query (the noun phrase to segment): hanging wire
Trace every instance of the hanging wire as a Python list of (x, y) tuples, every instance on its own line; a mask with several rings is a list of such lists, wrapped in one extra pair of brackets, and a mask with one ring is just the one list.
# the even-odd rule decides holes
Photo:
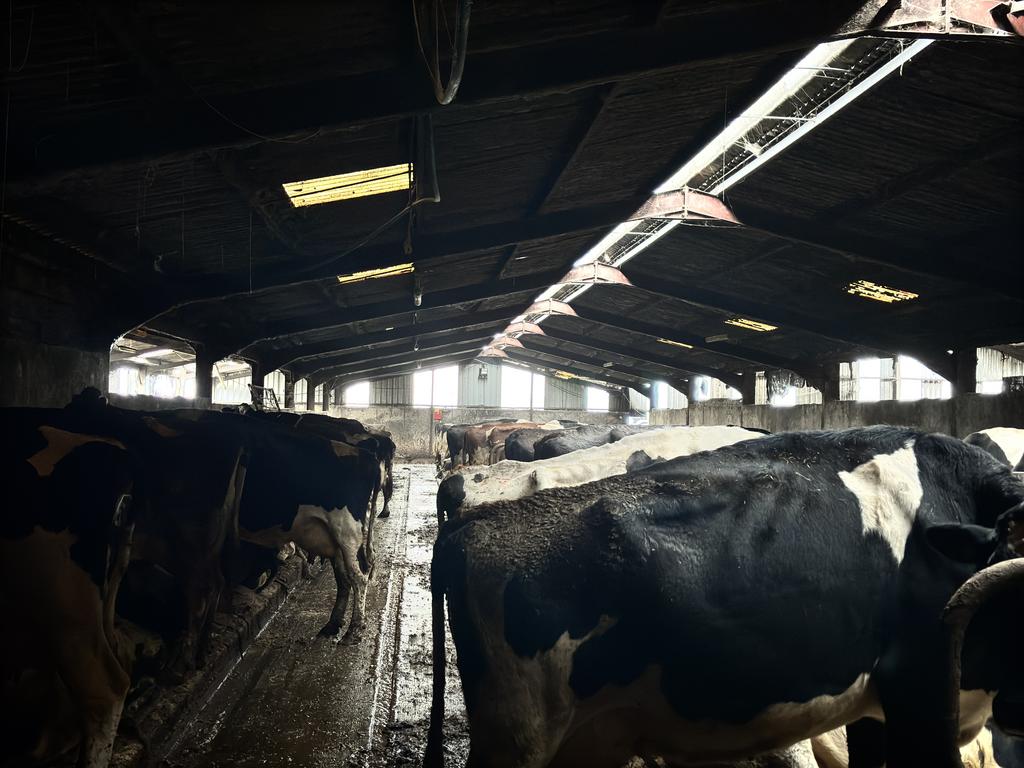
[(26, 66), (31, 48), (34, 24), (35, 7), (30, 8), (30, 13), (27, 37), (25, 51), (22, 59), (20, 63), (17, 67), (13, 66), (13, 0), (10, 4), (9, 33), (9, 69), (11, 73), (20, 73)]
[(468, 43), (469, 22), (472, 0), (457, 0), (455, 20), (455, 40), (449, 34), (450, 48), (450, 70), (447, 84), (442, 83), (440, 75), (440, 63), (438, 35), (439, 31), (439, 15), (443, 20), (447, 29), (447, 15), (440, 11), (441, 0), (432, 0), (434, 35), (433, 64), (430, 60), (424, 47), (420, 26), (418, 0), (412, 0), (414, 22), (418, 46), (432, 83), (437, 102), (442, 105), (447, 105), (453, 102), (458, 91), (463, 74)]

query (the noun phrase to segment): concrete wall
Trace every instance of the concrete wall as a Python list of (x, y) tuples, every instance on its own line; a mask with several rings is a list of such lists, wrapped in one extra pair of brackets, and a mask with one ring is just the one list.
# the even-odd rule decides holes
[[(381, 428), (391, 432), (397, 446), (399, 455), (408, 458), (428, 457), (433, 454), (435, 435), (432, 417), (433, 409), (407, 406), (371, 406), (363, 408), (333, 407), (329, 410), (332, 416), (356, 419), (371, 427)], [(606, 413), (555, 409), (533, 410), (502, 409), (495, 407), (457, 407), (453, 408), (441, 408), (443, 423), (472, 423), (494, 418), (510, 418), (531, 420), (541, 422), (557, 419), (572, 420), (590, 424), (623, 423), (624, 414), (612, 412)]]
[(94, 386), (102, 392), (107, 392), (109, 350), (90, 351), (13, 338), (0, 339), (0, 406), (64, 407), (72, 397), (87, 386)]
[(650, 413), (650, 424), (695, 426), (729, 424), (766, 429), (775, 432), (821, 429), (839, 429), (847, 427), (877, 424), (889, 424), (909, 426), (932, 432), (941, 432), (962, 438), (974, 431), (997, 426), (1024, 428), (1024, 394), (987, 395), (965, 394), (946, 400), (921, 400), (912, 402), (884, 401), (869, 403), (846, 401), (778, 408), (765, 405), (742, 405), (735, 401), (706, 401), (687, 409), (655, 410)]

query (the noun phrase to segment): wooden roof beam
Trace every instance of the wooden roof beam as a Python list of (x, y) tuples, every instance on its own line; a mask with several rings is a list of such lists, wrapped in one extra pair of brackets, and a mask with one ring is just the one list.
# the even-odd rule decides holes
[(473, 342), (481, 348), (493, 334), (487, 331), (473, 330), (447, 336), (441, 339), (434, 339), (420, 345), (415, 339), (403, 339), (401, 344), (375, 348), (337, 353), (332, 355), (314, 358), (304, 363), (298, 363), (291, 366), (291, 373), (297, 377), (303, 377), (314, 371), (345, 366), (354, 363), (371, 363), (375, 361), (421, 352), (434, 351)]
[(431, 367), (444, 364), (451, 359), (463, 359), (468, 356), (474, 356), (482, 346), (482, 342), (476, 341), (455, 346), (409, 352), (383, 358), (369, 359), (343, 366), (329, 366), (306, 372), (303, 376), (297, 374), (297, 378), (308, 377), (320, 382), (330, 378), (344, 377), (349, 378), (353, 376), (398, 368), (411, 363), (432, 363)]
[[(405, 117), (421, 113), (551, 95), (673, 71), (698, 62), (725, 60), (750, 53), (795, 50), (815, 43), (830, 34), (861, 4), (861, 0), (821, 3), (816, 0), (756, 4), (745, 11), (740, 24), (732, 8), (700, 15), (698, 23), (691, 18), (667, 19), (656, 25), (616, 30), (515, 48), (478, 51), (471, 58), (455, 104), (438, 108), (418, 61), (391, 71), (376, 71), (310, 82), (291, 83), (211, 98), (212, 106), (198, 97), (175, 100), (162, 110), (132, 118), (122, 113), (102, 115), (59, 126), (48, 126), (47, 141), (36, 146), (36, 151), (12, 153), (7, 184), (37, 180), (81, 168), (183, 155), (227, 147), (256, 145), (263, 140), (239, 126), (258, 129), (260, 136), (278, 138)], [(26, 122), (14, 137), (13, 146), (32, 146), (42, 126)], [(232, 116), (230, 123), (216, 112)]]
[(378, 344), (448, 331), (453, 331), (471, 328), (492, 327), (496, 331), (519, 312), (514, 308), (485, 311), (458, 317), (396, 327), (389, 331), (358, 333), (339, 339), (331, 339), (308, 344), (300, 343), (280, 350), (274, 349), (262, 351), (254, 347), (251, 352), (264, 360), (269, 369), (288, 368), (294, 363), (307, 364), (317, 358), (347, 350), (367, 347)]
[(617, 372), (580, 362), (569, 356), (531, 349), (507, 349), (511, 360), (547, 369), (553, 377), (553, 372), (560, 370), (577, 376), (599, 381), (604, 381), (611, 385), (625, 387), (631, 387), (638, 390), (643, 389), (643, 382), (650, 384), (655, 380), (635, 376), (621, 372)]
[(719, 379), (730, 386), (737, 388), (742, 384), (741, 378), (734, 373), (692, 364), (674, 357), (663, 356), (631, 346), (625, 346), (589, 335), (581, 335), (564, 331), (549, 324), (544, 327), (546, 337), (556, 341), (563, 342), (590, 349), (604, 352), (635, 361), (640, 364), (653, 364), (669, 370), (682, 377), (693, 376), (707, 376)]
[[(546, 337), (534, 336), (524, 336), (523, 340), (528, 351), (564, 358), (574, 361), (577, 365), (591, 367), (598, 372), (606, 372), (610, 374), (626, 374), (642, 381), (654, 381), (658, 380), (675, 381), (684, 381), (689, 379), (691, 373), (678, 371), (676, 374), (647, 370), (642, 367), (627, 364), (615, 363), (609, 367), (605, 367), (603, 363), (608, 362), (607, 356), (597, 354), (581, 353), (578, 347), (571, 349), (546, 347), (540, 340)], [(510, 353), (521, 350), (510, 349), (506, 352)]]
[(617, 330), (643, 335), (651, 338), (688, 345), (699, 351), (717, 355), (767, 369), (776, 368), (790, 370), (798, 373), (801, 361), (779, 356), (775, 354), (728, 342), (706, 342), (704, 338), (679, 332), (673, 328), (668, 328), (641, 321), (634, 318), (593, 309), (576, 304), (574, 308), (579, 318), (585, 321)]
[(904, 353), (919, 359), (944, 377), (949, 371), (949, 362), (940, 350), (924, 349), (884, 333), (853, 327), (827, 319), (808, 316), (779, 306), (762, 304), (746, 299), (729, 296), (715, 292), (674, 283), (661, 278), (652, 278), (630, 274), (630, 278), (636, 288), (652, 294), (665, 297), (725, 316), (740, 316), (777, 326), (784, 330), (791, 330), (811, 334), (847, 345), (860, 346), (879, 352), (886, 356)]

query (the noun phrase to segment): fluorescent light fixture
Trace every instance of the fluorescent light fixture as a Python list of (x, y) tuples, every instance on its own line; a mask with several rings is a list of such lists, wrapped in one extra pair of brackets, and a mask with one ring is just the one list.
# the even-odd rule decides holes
[(912, 300), (918, 298), (919, 294), (891, 287), (865, 280), (858, 280), (849, 284), (846, 289), (846, 293), (881, 302), (890, 303)]
[[(856, 43), (856, 38), (820, 44), (813, 49), (748, 108), (730, 122), (727, 127), (659, 187), (654, 191), (661, 192), (676, 190), (688, 185), (691, 180), (736, 144), (742, 144), (753, 125), (772, 116), (777, 106), (801, 91), (839, 55)], [(786, 134), (782, 139), (767, 147), (758, 144), (758, 153), (750, 152), (756, 157), (707, 192), (713, 195), (721, 194), (880, 82), (929, 45), (933, 41), (921, 39), (907, 46), (811, 117), (797, 121), (799, 126)]]
[(737, 317), (724, 321), (728, 324), (738, 327), (759, 332), (768, 332), (777, 330), (777, 326), (764, 323), (741, 317)]
[(582, 256), (573, 263), (574, 267), (586, 265), (595, 261), (612, 245), (618, 241), (623, 235), (631, 230), (636, 222), (628, 221), (619, 224), (595, 245)]
[(676, 346), (681, 347), (687, 349), (695, 349), (692, 345), (685, 343), (663, 338), (658, 338), (657, 341), (664, 344)]
[(388, 166), (287, 183), (282, 185), (287, 196), (295, 207), (314, 205), (380, 194), (408, 189), (413, 181), (413, 166), (410, 162)]
[(340, 284), (348, 284), (360, 282), (370, 279), (385, 278), (414, 273), (414, 264), (410, 263), (405, 263), (377, 269), (367, 270), (345, 275), (337, 275), (337, 282)]
[[(535, 304), (549, 299), (562, 287), (561, 284), (554, 284), (546, 289), (534, 299)], [(528, 310), (526, 314), (530, 314)]]

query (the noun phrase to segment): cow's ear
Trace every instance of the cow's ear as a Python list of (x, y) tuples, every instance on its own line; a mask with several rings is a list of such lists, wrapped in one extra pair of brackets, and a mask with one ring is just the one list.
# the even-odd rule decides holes
[(986, 562), (994, 550), (997, 542), (997, 535), (995, 530), (971, 524), (944, 523), (931, 526), (926, 529), (926, 539), (933, 548), (953, 561), (974, 564)]
[(631, 473), (639, 471), (651, 465), (655, 462), (644, 450), (637, 450), (628, 457), (626, 464), (626, 469), (627, 473)]
[(1019, 554), (1024, 553), (1024, 502), (1016, 505), (1005, 512), (997, 519), (996, 528), (998, 538), (1006, 543), (1013, 552)]

